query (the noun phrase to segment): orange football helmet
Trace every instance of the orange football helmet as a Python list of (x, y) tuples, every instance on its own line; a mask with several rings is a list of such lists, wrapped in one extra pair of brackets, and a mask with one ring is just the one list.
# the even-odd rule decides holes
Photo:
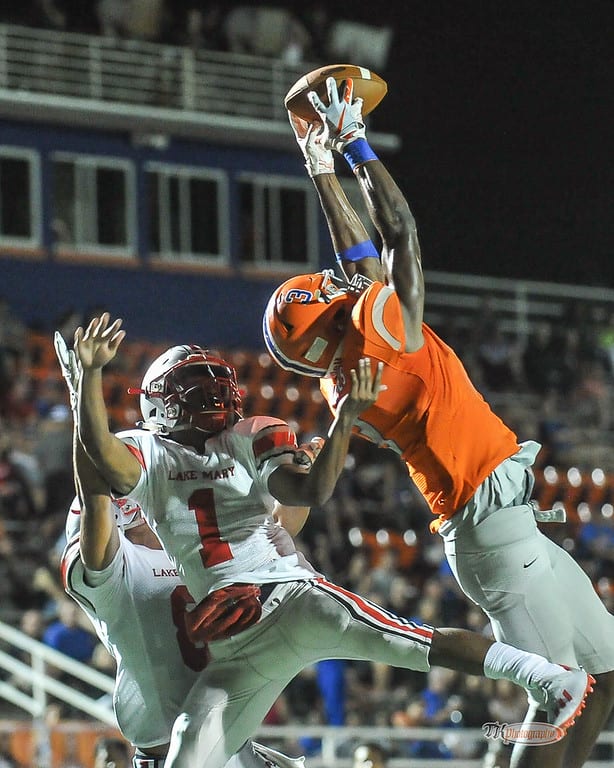
[(359, 294), (351, 290), (350, 284), (336, 277), (331, 269), (318, 273), (301, 275), (288, 280), (278, 287), (269, 300), (263, 319), (263, 333), (266, 347), (273, 358), (283, 369), (314, 377), (323, 377), (329, 374), (337, 350), (343, 338), (349, 317)]

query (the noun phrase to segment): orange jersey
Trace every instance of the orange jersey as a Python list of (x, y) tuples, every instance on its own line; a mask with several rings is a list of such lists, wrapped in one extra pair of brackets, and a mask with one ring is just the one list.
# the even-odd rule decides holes
[(363, 437), (397, 452), (406, 462), (410, 475), (438, 519), (431, 524), (431, 530), (436, 531), (441, 523), (466, 504), (482, 481), (503, 461), (518, 451), (517, 437), (493, 411), (471, 382), (459, 358), (426, 324), (422, 325), (424, 344), (417, 352), (404, 353), (405, 336), (401, 307), (397, 294), (390, 288), (376, 281), (364, 292), (355, 305), (340, 361), (336, 362), (332, 377), (320, 380), (322, 391), (334, 414), (339, 398), (348, 393), (351, 385), (349, 373), (363, 356), (385, 363), (382, 382), (387, 387), (379, 395), (376, 403), (361, 415), (354, 430)]

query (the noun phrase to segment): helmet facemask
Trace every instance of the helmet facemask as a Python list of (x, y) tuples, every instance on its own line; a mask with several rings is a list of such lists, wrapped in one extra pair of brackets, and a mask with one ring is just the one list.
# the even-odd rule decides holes
[(141, 408), (144, 418), (143, 427), (153, 429), (161, 434), (169, 435), (176, 432), (194, 429), (210, 434), (219, 432), (242, 418), (241, 397), (234, 368), (221, 359), (209, 355), (207, 351), (198, 347), (183, 346), (173, 348), (155, 361), (145, 375), (141, 390)]
[(167, 376), (167, 386), (170, 391), (165, 400), (171, 404), (178, 403), (182, 413), (189, 418), (189, 424), (196, 429), (210, 433), (216, 433), (235, 423), (240, 417), (240, 413), (236, 410), (239, 394), (234, 372), (229, 366), (209, 363), (189, 363), (179, 365)]

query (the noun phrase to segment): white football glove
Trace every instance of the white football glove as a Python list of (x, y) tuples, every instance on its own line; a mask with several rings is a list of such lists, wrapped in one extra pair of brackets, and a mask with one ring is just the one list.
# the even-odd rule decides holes
[(331, 149), (325, 145), (326, 134), (323, 124), (309, 123), (288, 110), (288, 116), (298, 144), (306, 160), (305, 166), (310, 177), (322, 174), (334, 174), (334, 159)]
[(68, 348), (65, 341), (59, 331), (56, 331), (54, 335), (54, 345), (62, 373), (62, 375), (66, 382), (69, 393), (71, 410), (76, 413), (78, 396), (77, 393), (80, 376), (80, 368), (74, 351)]
[(295, 452), (293, 462), (298, 465), (310, 468), (323, 447), (325, 442), (324, 438), (317, 436), (312, 438), (310, 442), (299, 445), (297, 451)]
[(308, 96), (310, 102), (322, 120), (325, 126), (326, 144), (342, 154), (345, 146), (353, 141), (366, 138), (366, 131), (362, 113), (363, 100), (359, 97), (353, 100), (353, 80), (349, 77), (345, 82), (343, 95), (340, 99), (338, 88), (334, 77), (329, 77), (326, 82), (329, 105), (327, 106), (322, 102), (315, 91), (309, 91)]

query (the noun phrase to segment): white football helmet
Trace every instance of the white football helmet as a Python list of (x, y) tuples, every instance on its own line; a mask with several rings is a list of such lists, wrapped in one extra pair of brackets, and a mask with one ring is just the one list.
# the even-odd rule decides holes
[[(116, 524), (120, 530), (126, 531), (146, 523), (140, 505), (128, 498), (123, 497), (116, 499), (112, 499), (113, 510)], [(66, 540), (69, 541), (80, 532), (80, 522), (81, 508), (79, 499), (76, 495), (71, 504), (65, 527), (65, 532)]]
[(177, 431), (195, 428), (207, 433), (216, 433), (234, 424), (242, 418), (241, 397), (234, 367), (223, 360), (212, 355), (205, 349), (191, 344), (171, 347), (152, 363), (145, 374), (140, 389), (130, 388), (130, 392), (140, 394), (140, 406), (143, 417), (143, 427), (167, 435)]

